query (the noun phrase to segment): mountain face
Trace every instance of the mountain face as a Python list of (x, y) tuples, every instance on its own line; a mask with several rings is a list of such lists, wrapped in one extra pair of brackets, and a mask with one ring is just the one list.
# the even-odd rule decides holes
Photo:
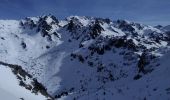
[[(19, 21), (13, 20), (0, 20), (0, 61), (2, 66), (7, 66), (13, 70), (17, 70), (10, 65), (18, 66), (22, 71), (17, 73), (24, 72), (27, 77), (31, 76), (32, 83), (37, 83), (38, 85), (33, 85), (39, 89), (29, 88), (30, 91), (35, 91), (49, 99), (64, 100), (111, 100), (112, 98), (118, 100), (170, 100), (170, 80), (169, 76), (170, 69), (169, 65), (170, 57), (169, 59), (170, 52), (169, 46), (170, 36), (168, 31), (160, 27), (153, 27), (123, 20), (119, 20), (113, 21), (109, 19), (86, 17), (73, 16), (69, 17), (64, 20), (58, 20), (55, 16), (49, 15), (50, 16), (33, 17), (29, 17)], [(22, 78), (18, 81), (24, 82)], [(24, 86), (28, 88), (28, 85)], [(21, 75), (17, 75), (17, 77)], [(27, 100), (27, 98), (23, 99)], [(1, 87), (0, 92), (1, 94)]]
[(166, 31), (170, 31), (170, 25), (169, 25), (162, 27), (162, 30)]

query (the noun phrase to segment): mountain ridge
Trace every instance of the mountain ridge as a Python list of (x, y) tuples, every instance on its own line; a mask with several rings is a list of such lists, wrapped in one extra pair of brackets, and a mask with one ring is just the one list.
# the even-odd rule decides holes
[[(169, 95), (166, 90), (162, 93), (164, 85), (158, 84), (155, 91), (159, 90), (158, 94), (154, 94), (149, 87), (152, 87), (154, 81), (158, 80), (155, 73), (159, 68), (158, 73), (161, 73), (165, 67), (169, 70), (168, 66), (163, 65), (163, 61), (159, 62), (169, 53), (169, 36), (166, 31), (158, 28), (124, 20), (113, 21), (108, 19), (88, 17), (72, 16), (65, 19), (67, 20), (58, 20), (54, 15), (47, 15), (49, 16), (33, 17), (29, 17), (20, 21), (2, 20), (0, 22), (0, 49), (0, 57), (4, 63), (5, 62), (17, 64), (25, 67), (22, 68), (34, 77), (47, 88), (48, 93), (57, 99), (76, 100), (86, 100), (87, 98), (91, 100), (97, 99), (101, 100), (103, 99), (116, 98), (119, 100), (123, 100), (126, 98), (130, 100), (152, 100), (164, 98), (165, 99), (169, 99)], [(166, 78), (168, 80), (162, 80), (167, 87), (170, 80)], [(152, 81), (150, 76), (154, 76)], [(134, 87), (130, 84), (133, 84), (137, 87)], [(139, 83), (143, 81), (143, 84)]]

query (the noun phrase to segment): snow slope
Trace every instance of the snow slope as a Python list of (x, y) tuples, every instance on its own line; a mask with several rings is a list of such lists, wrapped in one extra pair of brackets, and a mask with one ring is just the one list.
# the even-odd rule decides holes
[(28, 90), (24, 89), (23, 87), (19, 86), (19, 80), (18, 82), (17, 78), (12, 72), (10, 68), (8, 68), (5, 66), (0, 65), (0, 80), (1, 78), (0, 85), (0, 98), (3, 100), (20, 100), (18, 99), (23, 98), (25, 100), (46, 100), (47, 98), (39, 94), (37, 95), (33, 94)]
[[(71, 16), (61, 21), (49, 14), (48, 16), (32, 17), (24, 19), (20, 21), (10, 20), (0, 20), (0, 61), (11, 64), (16, 64), (22, 67), (27, 72), (30, 74), (46, 87), (49, 94), (51, 94), (54, 98), (64, 100), (96, 100), (94, 99), (103, 100), (109, 100), (113, 98), (117, 100), (170, 100), (169, 90), (170, 86), (169, 87), (170, 80), (168, 77), (169, 68), (168, 63), (169, 65), (169, 36), (162, 30), (149, 26), (123, 20), (112, 21), (109, 19), (87, 17)], [(16, 98), (20, 97), (20, 94), (15, 94), (6, 88), (2, 88), (0, 92), (6, 91)], [(26, 97), (34, 98), (33, 94), (29, 93), (24, 94), (25, 90), (20, 90), (18, 85), (18, 93), (24, 91), (22, 96)], [(39, 96), (35, 96), (36, 100), (44, 100)], [(0, 87), (6, 87), (5, 84), (10, 82), (4, 82)], [(2, 75), (5, 76), (10, 72), (7, 72)], [(1, 71), (6, 70), (5, 68), (0, 70)], [(27, 96), (32, 94), (33, 96)]]

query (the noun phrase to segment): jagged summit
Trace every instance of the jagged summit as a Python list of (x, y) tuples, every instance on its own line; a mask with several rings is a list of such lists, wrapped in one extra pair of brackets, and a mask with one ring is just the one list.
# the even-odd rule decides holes
[[(168, 73), (165, 69), (169, 70), (168, 63), (169, 58), (165, 55), (169, 55), (169, 46), (170, 36), (167, 31), (162, 30), (162, 28), (154, 27), (137, 23), (124, 20), (119, 20), (113, 21), (109, 19), (79, 16), (70, 16), (64, 20), (60, 20), (56, 17), (52, 15), (46, 15), (48, 16), (33, 17), (29, 17), (19, 21), (12, 21), (0, 20), (0, 58), (2, 62), (7, 63), (15, 64), (23, 67), (23, 69), (35, 78), (46, 87), (48, 93), (56, 99), (83, 100), (106, 99), (115, 98), (118, 100), (142, 100), (169, 99), (169, 82)], [(163, 64), (164, 58), (167, 64)], [(158, 77), (160, 73), (162, 78)], [(165, 75), (161, 73), (165, 71)], [(153, 84), (158, 81), (159, 83)]]

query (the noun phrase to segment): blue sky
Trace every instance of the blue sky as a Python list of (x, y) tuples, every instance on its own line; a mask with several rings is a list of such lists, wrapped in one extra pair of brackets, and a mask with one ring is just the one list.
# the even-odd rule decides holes
[(39, 16), (45, 14), (49, 14), (49, 13), (54, 15), (60, 19), (62, 19), (66, 17), (71, 15), (88, 16), (100, 17), (114, 19), (112, 20), (121, 19), (126, 19), (132, 21), (140, 22), (146, 24), (154, 25), (159, 24), (165, 25), (170, 24), (170, 0), (0, 0), (0, 19), (21, 19), (28, 16)]

